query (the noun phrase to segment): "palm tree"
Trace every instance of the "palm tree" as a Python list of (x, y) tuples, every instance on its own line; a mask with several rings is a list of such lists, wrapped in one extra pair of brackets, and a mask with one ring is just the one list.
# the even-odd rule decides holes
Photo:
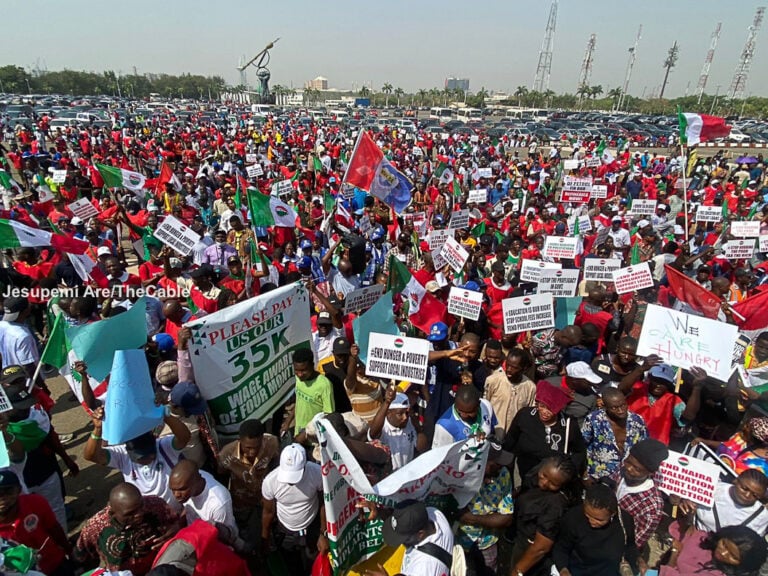
[(551, 107), (551, 103), (552, 99), (556, 94), (553, 90), (549, 89), (548, 89), (543, 93), (544, 99), (545, 97), (546, 106), (547, 108)]
[(603, 94), (604, 91), (602, 85), (596, 85), (589, 88), (589, 96), (594, 99), (598, 96), (602, 94)]
[(514, 94), (514, 96), (518, 98), (518, 107), (522, 107), (522, 100), (527, 97), (529, 91), (527, 87), (523, 86), (518, 86)]
[(420, 104), (423, 105), (426, 97), (428, 95), (428, 91), (425, 89), (418, 89), (417, 93), (419, 97)]
[(585, 84), (583, 84), (578, 87), (576, 93), (579, 97), (580, 101), (585, 98), (589, 97), (591, 93), (590, 87)]
[(616, 87), (608, 91), (607, 95), (613, 102), (612, 107), (615, 107), (622, 95), (622, 90), (620, 87)]
[(385, 102), (385, 107), (388, 107), (388, 100), (389, 96), (393, 91), (393, 86), (389, 83), (385, 83), (383, 86), (381, 91), (386, 95)]
[(432, 105), (435, 106), (435, 102), (439, 102), (439, 100), (441, 92), (438, 88), (433, 88), (429, 90), (430, 98), (431, 96)]
[(461, 88), (457, 88), (453, 91), (454, 93), (454, 97), (456, 101), (461, 101), (466, 102), (466, 93)]
[(397, 105), (399, 108), (400, 104), (400, 100), (401, 98), (405, 93), (403, 89), (399, 87), (395, 88), (394, 93), (396, 95), (397, 99)]
[(365, 98), (370, 96), (371, 92), (369, 88), (363, 85), (360, 89), (359, 88), (358, 94), (360, 97)]
[(483, 87), (474, 95), (478, 104), (478, 108), (484, 109), (485, 105), (485, 99), (489, 94), (487, 90)]
[(448, 105), (448, 101), (451, 96), (453, 91), (446, 87), (442, 90), (442, 93), (444, 97), (444, 101), (446, 108)]

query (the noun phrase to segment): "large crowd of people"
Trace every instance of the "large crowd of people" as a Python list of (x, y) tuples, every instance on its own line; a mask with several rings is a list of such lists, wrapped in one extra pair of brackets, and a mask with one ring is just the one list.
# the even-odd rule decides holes
[[(744, 311), (768, 286), (763, 242), (751, 254), (730, 251), (733, 222), (752, 221), (768, 236), (768, 187), (762, 155), (737, 159), (713, 147), (661, 156), (626, 145), (608, 150), (601, 142), (577, 142), (567, 149), (486, 137), (388, 128), (368, 134), (389, 162), (412, 181), (410, 205), (398, 213), (380, 198), (345, 182), (359, 130), (303, 120), (298, 110), (257, 120), (241, 108), (237, 122), (225, 125), (165, 113), (141, 122), (114, 120), (112, 128), (19, 129), (2, 150), (0, 229), (17, 224), (86, 242), (87, 267), (64, 250), (3, 241), (1, 344), (3, 404), (0, 421), (6, 454), (0, 457), (0, 534), (5, 571), (60, 576), (88, 573), (164, 576), (327, 573), (335, 544), (328, 532), (317, 426), (320, 417), (337, 432), (373, 484), (440, 446), (473, 440), (489, 445), (484, 480), (467, 506), (452, 510), (410, 500), (392, 508), (368, 502), (365, 517), (383, 518), (383, 541), (406, 549), (400, 567), (389, 574), (440, 576), (458, 573), (461, 549), (468, 574), (607, 576), (635, 574), (739, 576), (757, 574), (767, 559), (768, 414), (763, 407), (768, 376), (768, 313)], [(143, 293), (146, 306), (146, 357), (158, 403), (163, 406), (162, 425), (116, 446), (104, 441), (104, 394), (110, 382), (90, 376), (88, 363), (78, 359), (61, 369), (92, 423), (82, 456), (92, 464), (88, 482), (99, 483), (115, 468), (122, 480), (93, 505), (80, 531), (69, 531), (61, 460), (72, 476), (79, 472), (67, 436), (56, 433), (57, 407), (70, 397), (52, 398), (48, 385), (57, 367), (39, 364), (56, 322), (82, 327), (129, 312)], [(192, 366), (189, 322), (298, 282), (311, 294), (311, 347), (291, 353), (295, 393), (266, 419), (246, 419), (232, 437), (219, 430)], [(357, 289), (380, 284), (391, 292), (397, 333), (429, 341), (427, 379), (408, 383), (370, 376), (352, 325), (360, 311), (345, 310), (345, 298)], [(720, 381), (709, 367), (671, 365), (655, 354), (637, 355), (646, 315), (652, 304), (736, 326), (740, 334), (730, 377)], [(558, 306), (555, 326), (519, 331), (505, 321), (505, 301), (539, 292), (522, 268), (530, 261), (582, 272), (569, 306)], [(658, 472), (665, 459), (689, 445), (701, 445), (724, 467), (710, 507), (660, 490)], [(586, 263), (609, 259), (622, 268), (648, 265), (653, 283), (620, 294), (611, 278), (583, 279)], [(247, 190), (279, 199), (295, 211), (294, 226), (256, 226)], [(171, 215), (200, 237), (188, 254), (177, 252), (153, 233)], [(476, 319), (447, 312), (452, 287), (479, 294), (483, 304)], [(563, 201), (565, 177), (591, 178), (596, 192), (581, 202)], [(144, 187), (108, 186), (96, 164), (142, 175)], [(462, 268), (443, 261), (436, 239), (453, 238), (469, 254)], [(578, 238), (573, 258), (553, 258), (545, 247), (550, 237)], [(429, 313), (414, 314), (414, 292), (430, 299)], [(410, 297), (397, 290), (404, 273), (411, 274)], [(78, 217), (70, 205), (85, 199), (89, 217)], [(639, 213), (633, 203), (654, 200), (653, 213)], [(468, 201), (474, 190), (486, 190), (485, 201)], [(369, 576), (388, 573), (380, 566), (366, 569)], [(469, 220), (452, 227), (465, 209)]]

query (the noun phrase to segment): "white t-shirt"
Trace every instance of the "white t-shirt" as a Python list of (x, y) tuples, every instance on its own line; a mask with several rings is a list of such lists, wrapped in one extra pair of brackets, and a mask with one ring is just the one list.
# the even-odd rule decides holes
[(228, 490), (209, 473), (201, 470), (200, 475), (205, 479), (206, 485), (204, 490), (197, 496), (191, 498), (183, 504), (188, 524), (198, 519), (211, 523), (218, 522), (227, 526), (237, 535), (238, 530), (234, 519), (231, 496)]
[(612, 227), (608, 233), (608, 235), (613, 239), (615, 248), (619, 250), (624, 248), (630, 246), (631, 242), (629, 231), (623, 228), (618, 228), (615, 232)]
[(297, 484), (291, 485), (280, 482), (277, 478), (279, 469), (275, 469), (267, 475), (262, 484), (262, 494), (265, 499), (276, 501), (277, 518), (286, 529), (296, 532), (305, 529), (313, 522), (319, 511), (320, 500), (318, 493), (323, 494), (321, 467), (313, 462), (307, 462), (302, 478)]
[(125, 445), (110, 446), (105, 448), (109, 455), (108, 466), (119, 470), (123, 475), (125, 481), (136, 486), (143, 496), (158, 496), (176, 510), (180, 511), (181, 507), (169, 487), (169, 477), (172, 469), (178, 462), (180, 452), (173, 447), (174, 436), (169, 436), (157, 439), (157, 456), (151, 465), (140, 465), (132, 461), (128, 456)]
[(765, 535), (768, 528), (768, 510), (759, 501), (749, 507), (738, 506), (729, 495), (732, 485), (721, 481), (715, 488), (714, 499), (720, 526), (717, 526), (712, 508), (698, 507), (696, 511), (696, 527), (701, 530), (713, 532), (725, 527), (741, 525), (760, 509), (760, 514), (745, 525), (761, 535)]
[(0, 321), (0, 353), (2, 356), (2, 368), (14, 365), (26, 366), (30, 364), (37, 363), (40, 357), (35, 339), (31, 331), (25, 325), (11, 322)]
[(317, 331), (313, 332), (314, 349), (316, 354), (316, 364), (332, 355), (333, 343), (335, 340), (343, 335), (342, 330), (332, 326), (327, 336), (321, 337)]
[[(404, 466), (413, 459), (416, 445), (417, 433), (410, 419), (404, 429), (401, 429), (394, 426), (385, 418), (381, 434), (379, 440), (391, 449), (391, 460), (393, 471), (398, 469)], [(370, 431), (368, 433), (368, 439), (371, 440)]]
[(407, 548), (404, 555), (400, 571), (405, 576), (449, 576), (448, 567), (434, 557), (418, 550), (416, 548), (429, 542), (435, 544), (450, 554), (453, 550), (454, 542), (452, 530), (445, 516), (435, 508), (427, 507), (428, 518), (435, 524), (436, 530), (433, 534), (421, 541), (414, 547)]

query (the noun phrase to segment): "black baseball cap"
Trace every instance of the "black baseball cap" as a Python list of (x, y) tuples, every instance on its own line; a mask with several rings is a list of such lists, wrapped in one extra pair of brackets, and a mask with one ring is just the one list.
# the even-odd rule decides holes
[(132, 461), (137, 462), (142, 459), (152, 456), (156, 456), (157, 450), (156, 438), (152, 432), (147, 432), (125, 443), (125, 445), (128, 456)]
[(418, 533), (418, 532), (427, 528), (430, 522), (425, 503), (416, 501), (402, 507), (394, 510), (393, 515), (384, 523), (383, 532), (383, 537), (386, 544), (390, 546), (397, 547), (403, 544)]

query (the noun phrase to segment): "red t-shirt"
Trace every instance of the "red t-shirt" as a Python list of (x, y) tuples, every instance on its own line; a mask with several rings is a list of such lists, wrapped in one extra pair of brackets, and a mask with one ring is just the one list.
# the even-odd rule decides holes
[(157, 274), (163, 275), (164, 269), (163, 265), (156, 265), (149, 261), (148, 261), (139, 266), (138, 270), (139, 274), (139, 278), (143, 281), (149, 280), (153, 278)]
[(50, 537), (54, 529), (62, 530), (49, 504), (43, 497), (35, 494), (21, 494), (18, 498), (18, 506), (17, 515), (13, 522), (0, 524), (0, 537), (28, 546), (39, 551), (40, 556), (39, 565), (41, 571), (46, 574), (52, 574), (64, 560), (65, 551)]

